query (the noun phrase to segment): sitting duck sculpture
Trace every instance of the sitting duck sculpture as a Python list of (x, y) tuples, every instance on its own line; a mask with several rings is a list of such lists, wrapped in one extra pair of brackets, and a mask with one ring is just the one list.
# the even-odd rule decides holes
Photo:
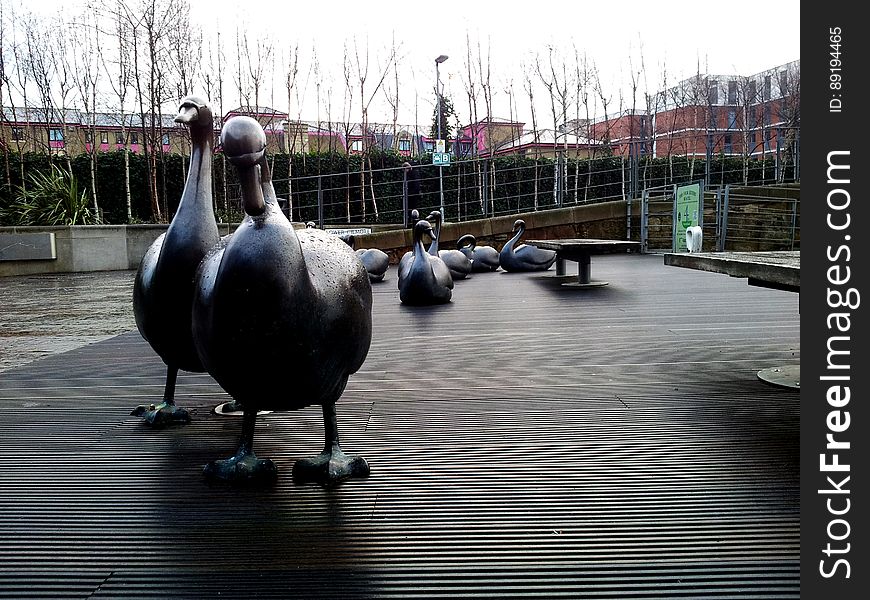
[(531, 271), (543, 271), (549, 269), (556, 260), (556, 251), (542, 249), (532, 245), (520, 244), (522, 245), (514, 247), (525, 231), (525, 222), (519, 218), (513, 225), (514, 236), (503, 246), (499, 256), (500, 266), (506, 271), (512, 272)]
[(371, 283), (383, 282), (389, 266), (389, 256), (384, 252), (377, 248), (365, 249), (355, 249), (356, 237), (351, 234), (347, 234), (339, 236), (350, 248), (354, 249), (356, 255), (365, 268)]
[(436, 210), (430, 213), (428, 219), (434, 220), (434, 236), (428, 250), (429, 254), (440, 257), (448, 267), (451, 277), (455, 280), (465, 279), (472, 271), (472, 264), (470, 258), (458, 250), (439, 250), (439, 245), (442, 221), (442, 213)]
[(130, 414), (143, 417), (146, 425), (157, 426), (191, 420), (188, 411), (176, 406), (174, 397), (178, 370), (201, 372), (205, 370), (196, 351), (191, 334), (191, 308), (194, 291), (194, 274), (201, 260), (220, 239), (212, 205), (212, 175), (213, 115), (207, 101), (190, 95), (182, 100), (175, 121), (189, 126), (192, 145), (189, 171), (178, 208), (166, 232), (156, 239), (143, 256), (134, 281), (133, 306), (136, 323), (140, 333), (164, 362), (167, 369), (162, 403), (140, 405)]
[(475, 237), (471, 234), (466, 234), (457, 239), (457, 249), (472, 261), (471, 266), (473, 272), (490, 272), (495, 271), (500, 267), (499, 256), (499, 252), (490, 246), (477, 246)]
[(430, 254), (424, 250), (422, 241), (423, 235), (427, 234), (434, 240), (435, 234), (431, 224), (426, 220), (420, 220), (414, 225), (412, 250), (404, 255), (399, 265), (398, 282), (401, 303), (411, 305), (427, 305), (447, 303), (451, 300), (454, 283), (447, 266), (439, 256)]
[(243, 482), (271, 481), (278, 471), (271, 460), (257, 458), (252, 449), (257, 410), (290, 411), (313, 405), (322, 405), (326, 437), (325, 450), (316, 457), (295, 461), (292, 477), (299, 482), (332, 483), (348, 477), (365, 477), (370, 471), (364, 458), (347, 456), (339, 446), (335, 405), (344, 390), (349, 376), (361, 367), (370, 348), (372, 328), (372, 290), (365, 270), (350, 248), (338, 238), (316, 229), (295, 230), (279, 207), (265, 155), (266, 138), (262, 126), (250, 117), (239, 116), (226, 121), (221, 133), (222, 148), (238, 172), (246, 216), (225, 247), (217, 247), (203, 261), (197, 273), (197, 285), (193, 306), (193, 337), (203, 365), (224, 390), (231, 395), (243, 410), (242, 435), (236, 455), (212, 462), (203, 469), (208, 478)]

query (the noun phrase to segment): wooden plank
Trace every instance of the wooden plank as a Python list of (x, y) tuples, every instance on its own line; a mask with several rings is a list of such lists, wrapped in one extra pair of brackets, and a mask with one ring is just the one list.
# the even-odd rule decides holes
[[(251, 490), (208, 485), (201, 476), (203, 463), (234, 452), (241, 423), (210, 411), (227, 397), (208, 374), (180, 373), (176, 399), (194, 413), (190, 425), (159, 431), (146, 430), (128, 411), (137, 404), (161, 397), (165, 366), (135, 331), (4, 371), (0, 380), (0, 465), (0, 597), (101, 598), (217, 597), (274, 598), (594, 597), (613, 600), (634, 597), (798, 598), (800, 589), (799, 394), (758, 382), (756, 371), (799, 355), (798, 297), (687, 269), (667, 269), (657, 255), (600, 256), (596, 270), (607, 278), (633, 283), (578, 295), (535, 273), (481, 273), (457, 283), (451, 304), (413, 309), (399, 304), (394, 267), (383, 284), (374, 284), (373, 342), (362, 371), (352, 376), (337, 409), (343, 448), (370, 460), (372, 476), (329, 488), (292, 483), (292, 462), (322, 449), (321, 413), (315, 408), (260, 417), (254, 450), (278, 463), (279, 479), (273, 489)], [(63, 331), (66, 293), (43, 294), (44, 327)], [(691, 303), (679, 291), (692, 289)]]
[(796, 291), (800, 290), (800, 251), (775, 251), (773, 252), (722, 252), (700, 253), (668, 253), (664, 255), (664, 264), (667, 265), (727, 274), (733, 277), (747, 278), (757, 285), (763, 285)]

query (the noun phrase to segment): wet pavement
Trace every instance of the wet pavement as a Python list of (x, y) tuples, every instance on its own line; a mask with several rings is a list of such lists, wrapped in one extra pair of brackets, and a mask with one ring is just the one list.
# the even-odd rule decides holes
[(132, 289), (135, 271), (131, 270), (4, 277), (0, 277), (0, 371), (22, 366), (46, 356), (67, 351), (96, 342), (136, 329), (132, 308)]

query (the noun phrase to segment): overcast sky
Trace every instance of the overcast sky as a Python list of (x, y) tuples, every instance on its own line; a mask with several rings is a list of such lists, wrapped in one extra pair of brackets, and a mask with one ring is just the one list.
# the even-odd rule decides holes
[[(665, 74), (670, 85), (701, 71), (717, 75), (752, 74), (800, 58), (799, 1), (732, 0), (721, 2), (547, 0), (543, 2), (493, 2), (478, 0), (418, 0), (294, 1), (191, 0), (192, 20), (202, 27), (206, 37), (221, 29), (225, 42), (234, 40), (236, 28), (245, 28), (250, 36), (261, 36), (275, 45), (278, 71), (287, 72), (281, 65), (292, 48), (299, 47), (299, 85), (308, 85), (300, 117), (313, 120), (318, 116), (314, 93), (316, 76), (310, 72), (315, 49), (321, 72), (321, 98), (330, 85), (333, 89), (333, 119), (339, 110), (345, 86), (342, 73), (345, 43), (370, 57), (368, 89), (373, 88), (394, 39), (399, 52), (400, 104), (399, 123), (431, 123), (434, 101), (435, 57), (443, 53), (450, 58), (439, 67), (446, 95), (452, 98), (463, 122), (469, 121), (466, 94), (468, 38), (476, 55), (478, 44), (489, 57), (495, 117), (510, 117), (507, 88), (513, 84), (515, 118), (530, 121), (529, 99), (523, 83), (538, 55), (544, 65), (553, 46), (557, 62), (566, 61), (569, 71), (574, 71), (575, 49), (596, 65), (612, 108), (618, 106), (621, 88), (624, 107), (631, 104), (627, 87), (632, 67), (638, 72), (642, 57), (646, 70), (646, 81), (641, 81), (639, 93), (660, 89)], [(261, 102), (297, 114), (300, 107), (289, 105), (280, 79)], [(372, 102), (370, 120), (391, 122), (391, 112), (382, 93)], [(542, 88), (535, 90), (538, 121), (552, 121), (549, 102)], [(34, 6), (59, 6), (58, 0), (31, 0)], [(320, 118), (325, 118), (322, 100)]]

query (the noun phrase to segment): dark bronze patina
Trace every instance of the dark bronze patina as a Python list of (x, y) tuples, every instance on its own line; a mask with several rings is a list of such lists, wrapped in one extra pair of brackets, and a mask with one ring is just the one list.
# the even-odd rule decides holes
[(489, 272), (496, 271), (499, 267), (499, 252), (490, 246), (477, 246), (475, 235), (470, 234), (466, 234), (457, 239), (457, 249), (472, 261), (471, 268), (473, 272)]
[(500, 266), (506, 271), (512, 272), (533, 271), (543, 271), (549, 269), (556, 260), (556, 251), (541, 249), (535, 246), (523, 244), (515, 246), (525, 231), (525, 224), (523, 220), (517, 219), (513, 226), (514, 235), (503, 247), (500, 253), (499, 260)]
[(193, 337), (203, 365), (225, 391), (231, 395), (244, 411), (241, 440), (235, 456), (208, 464), (203, 471), (210, 478), (239, 482), (271, 481), (278, 471), (271, 460), (257, 458), (252, 449), (257, 410), (290, 411), (313, 405), (322, 405), (327, 443), (321, 455), (295, 462), (293, 476), (296, 481), (330, 483), (349, 477), (366, 476), (370, 470), (364, 458), (347, 456), (340, 448), (336, 422), (335, 403), (343, 392), (349, 375), (357, 371), (366, 358), (371, 341), (371, 286), (365, 270), (350, 248), (338, 238), (314, 228), (295, 231), (279, 207), (265, 155), (266, 138), (261, 125), (249, 117), (235, 117), (226, 122), (221, 133), (222, 148), (239, 173), (245, 218), (229, 241), (209, 254), (199, 267), (193, 306)]
[(447, 266), (439, 256), (430, 254), (423, 249), (422, 236), (427, 233), (434, 241), (435, 235), (431, 224), (425, 220), (420, 220), (414, 225), (412, 250), (403, 256), (399, 265), (398, 284), (401, 302), (410, 305), (426, 305), (447, 303), (451, 300), (454, 283)]
[(175, 405), (174, 394), (178, 370), (200, 372), (204, 370), (193, 343), (191, 332), (191, 306), (194, 289), (193, 279), (197, 266), (206, 254), (220, 239), (212, 206), (212, 171), (213, 119), (212, 112), (206, 101), (192, 96), (183, 99), (175, 121), (187, 125), (190, 131), (192, 146), (190, 169), (177, 211), (167, 231), (152, 244), (141, 261), (134, 283), (133, 308), (138, 330), (168, 367), (162, 403), (137, 406), (131, 414), (143, 417), (146, 424), (155, 426), (191, 420), (188, 411)]
[(359, 259), (362, 263), (368, 274), (371, 283), (375, 283), (383, 281), (389, 266), (389, 256), (384, 252), (377, 248), (365, 249), (355, 249), (356, 238), (353, 234), (345, 234), (338, 237), (352, 248)]
[(434, 237), (428, 249), (429, 254), (440, 257), (448, 267), (451, 277), (455, 280), (465, 279), (472, 271), (472, 267), (471, 260), (463, 253), (457, 250), (440, 250), (439, 247), (441, 228), (443, 220), (441, 212), (436, 210), (431, 212), (428, 219), (434, 222)]

